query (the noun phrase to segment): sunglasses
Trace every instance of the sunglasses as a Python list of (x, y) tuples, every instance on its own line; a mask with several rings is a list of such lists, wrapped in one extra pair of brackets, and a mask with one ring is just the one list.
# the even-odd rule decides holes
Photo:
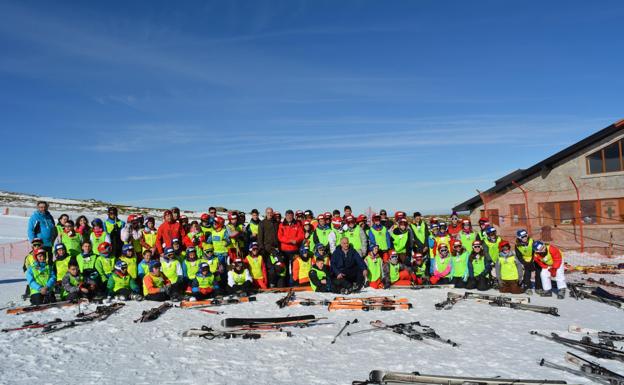
[(473, 248), (480, 248), (483, 246), (479, 245), (473, 245)]

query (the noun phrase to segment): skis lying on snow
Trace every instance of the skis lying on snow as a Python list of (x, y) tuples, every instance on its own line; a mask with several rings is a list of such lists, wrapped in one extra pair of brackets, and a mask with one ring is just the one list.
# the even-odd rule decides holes
[(279, 308), (283, 308), (289, 304), (293, 299), (295, 294), (294, 290), (291, 288), (288, 292), (285, 297), (282, 298), (277, 301), (276, 302)]
[(97, 321), (103, 321), (123, 307), (124, 303), (113, 303), (115, 304), (98, 306), (95, 311), (84, 313), (79, 313), (75, 319), (69, 320), (64, 320), (57, 318), (51, 321), (45, 322), (36, 322), (28, 321), (24, 322), (22, 326), (13, 328), (2, 329), (2, 332), (8, 332), (24, 330), (42, 329), (42, 334), (47, 334), (59, 331), (64, 329), (71, 328), (84, 324)]
[(524, 310), (536, 312), (544, 314), (549, 314), (555, 316), (559, 316), (558, 312), (558, 308), (554, 307), (541, 306), (519, 303), (510, 302), (502, 299), (497, 299), (489, 302), (489, 304), (492, 306), (506, 307), (519, 310)]
[(559, 316), (557, 307), (549, 307), (533, 305), (529, 304), (530, 300), (528, 297), (511, 297), (491, 295), (478, 293), (468, 292), (461, 294), (449, 292), (446, 300), (434, 305), (437, 310), (449, 310), (457, 303), (462, 300), (471, 299), (486, 301), (492, 306), (506, 307), (514, 309), (532, 311), (555, 316)]
[(88, 300), (84, 299), (79, 300), (81, 301), (63, 301), (59, 302), (36, 305), (25, 306), (13, 307), (7, 309), (6, 314), (14, 314), (16, 315), (33, 312), (43, 311), (54, 308), (59, 308), (66, 307), (75, 306), (81, 303), (88, 303)]
[(573, 284), (575, 283), (569, 285), (571, 296), (577, 300), (582, 299), (588, 299), (603, 303), (619, 308), (624, 308), (624, 298), (611, 293), (600, 287), (586, 286), (582, 284)]
[(256, 296), (250, 296), (248, 297), (237, 297), (222, 299), (217, 298), (205, 300), (191, 301), (181, 301), (179, 308), (197, 308), (206, 307), (227, 305), (243, 303), (256, 301)]
[(389, 372), (379, 370), (375, 370), (370, 372), (368, 381), (353, 381), (352, 385), (377, 384), (428, 384), (451, 385), (476, 384), (485, 385), (533, 385), (566, 384), (565, 381), (542, 380), (522, 379), (486, 378), (470, 377), (461, 377), (437, 375), (431, 375), (421, 374), (417, 372), (411, 373)]
[(562, 337), (555, 333), (551, 333), (551, 336), (534, 331), (531, 331), (530, 334), (540, 336), (555, 342), (580, 350), (584, 351), (589, 354), (599, 358), (614, 359), (624, 361), (624, 350), (621, 350), (614, 347), (612, 343), (593, 342), (590, 337), (586, 336), (579, 340), (570, 339)]
[(388, 311), (404, 309), (412, 309), (412, 304), (408, 302), (408, 298), (377, 297), (361, 297), (357, 298), (341, 297), (337, 297), (329, 303), (328, 309), (329, 311), (340, 310), (361, 310), (366, 311), (377, 310)]
[(421, 341), (425, 339), (431, 339), (435, 341), (451, 345), (451, 346), (456, 347), (460, 345), (449, 339), (443, 339), (436, 333), (434, 329), (427, 325), (423, 325), (418, 321), (407, 323), (387, 324), (379, 320), (371, 321), (370, 324), (374, 328), (360, 330), (355, 332), (347, 333), (347, 336), (352, 336), (376, 331), (387, 330), (407, 337), (413, 340)]
[(616, 284), (615, 282), (611, 281), (607, 281), (606, 279), (602, 278), (596, 280), (590, 277), (585, 279), (586, 282), (594, 285), (598, 285), (615, 288), (620, 289), (624, 289), (624, 286)]
[(615, 331), (601, 331), (596, 329), (584, 328), (580, 326), (576, 325), (569, 325), (568, 330), (569, 332), (573, 333), (589, 335), (595, 335), (602, 341), (624, 341), (624, 334), (620, 333), (616, 333)]
[(226, 327), (233, 327), (248, 326), (272, 324), (287, 325), (296, 325), (310, 323), (318, 320), (315, 315), (304, 315), (302, 316), (281, 317), (259, 318), (226, 318), (221, 321), (221, 326)]
[(136, 323), (141, 322), (146, 322), (154, 320), (158, 318), (162, 314), (172, 307), (172, 304), (166, 302), (161, 305), (157, 307), (147, 310), (143, 311), (142, 316), (137, 319), (133, 321)]
[(624, 376), (609, 370), (598, 364), (585, 359), (570, 352), (567, 352), (565, 357), (566, 361), (576, 366), (576, 368), (572, 368), (554, 363), (543, 359), (539, 361), (540, 366), (547, 367), (563, 371), (587, 378), (595, 382), (607, 385), (624, 385)]
[(207, 326), (203, 326), (199, 329), (190, 329), (182, 333), (182, 337), (201, 337), (209, 340), (218, 339), (231, 339), (235, 338), (246, 339), (278, 339), (287, 338), (292, 336), (291, 332), (268, 330), (249, 330), (245, 329), (237, 330), (229, 330), (225, 331), (221, 330), (216, 330)]

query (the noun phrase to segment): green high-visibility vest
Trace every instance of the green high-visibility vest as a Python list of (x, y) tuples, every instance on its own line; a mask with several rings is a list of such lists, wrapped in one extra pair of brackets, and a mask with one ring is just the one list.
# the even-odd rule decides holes
[(394, 247), (394, 251), (397, 253), (405, 253), (406, 251), (407, 242), (409, 237), (409, 233), (407, 231), (403, 233), (396, 235), (393, 230), (390, 234), (390, 235), (392, 239)]
[(60, 260), (56, 260), (55, 262), (56, 274), (56, 278), (57, 282), (61, 282), (68, 270), (68, 265), (71, 258), (69, 256), (65, 256), (65, 258)]
[(495, 241), (496, 242), (491, 242), (487, 237), (483, 240), (486, 245), (488, 249), (489, 255), (492, 261), (495, 263), (498, 261), (499, 255), (499, 244), (502, 240), (498, 235)]
[[(46, 287), (51, 275), (51, 271), (49, 265), (46, 264), (44, 269), (41, 270), (33, 266), (31, 270), (34, 281), (42, 287)], [(40, 292), (30, 287), (30, 294), (32, 295)]]
[(392, 284), (398, 281), (400, 277), (400, 264), (394, 264), (390, 263), (389, 265), (389, 269), (390, 283)]
[(376, 230), (372, 227), (371, 226), (370, 230), (372, 233), (375, 240), (375, 244), (379, 246), (380, 251), (387, 251), (389, 248), (387, 240), (387, 235), (388, 231), (386, 227), (382, 225), (380, 230)]
[(79, 269), (81, 273), (88, 269), (95, 269), (97, 256), (93, 254), (87, 255), (89, 256), (84, 256), (83, 254), (79, 254), (77, 258)]
[(480, 258), (476, 258), (472, 261), (473, 273), (474, 277), (481, 275), (485, 270), (485, 259), (482, 257), (478, 257)]
[(433, 258), (435, 259), (435, 263), (436, 269), (438, 272), (442, 272), (446, 270), (451, 262), (451, 258), (452, 257), (448, 256), (445, 258), (441, 258), (441, 256), (439, 253)]
[(368, 271), (368, 279), (371, 283), (378, 280), (381, 279), (382, 271), (382, 259), (378, 257), (374, 259), (370, 256), (367, 256), (365, 259)]
[(414, 272), (416, 276), (421, 278), (427, 276), (427, 267), (426, 263), (423, 262), (422, 265), (414, 265)]
[(179, 263), (178, 259), (172, 259), (168, 261), (164, 257), (161, 261), (161, 271), (173, 285), (178, 281), (178, 276), (177, 274)]
[(251, 232), (252, 236), (256, 236), (258, 235), (259, 225), (252, 222), (249, 222), (249, 228)]
[(469, 232), (468, 234), (463, 231), (460, 231), (459, 234), (460, 240), (462, 244), (463, 247), (467, 250), (471, 251), (472, 249), (472, 244), (476, 239), (477, 233), (473, 231)]
[(98, 256), (95, 263), (95, 267), (99, 274), (102, 282), (106, 282), (108, 280), (108, 276), (112, 273), (114, 266), (115, 260), (112, 256), (106, 257), (102, 256)]
[(191, 280), (198, 276), (199, 268), (200, 263), (203, 262), (198, 259), (191, 261), (185, 259), (183, 262), (186, 269), (187, 276), (189, 280)]
[(360, 233), (361, 229), (357, 226), (351, 229), (347, 229), (343, 234), (343, 236), (347, 237), (352, 247), (357, 251), (361, 250), (362, 246), (361, 242)]
[(209, 273), (209, 274), (205, 276), (201, 274), (196, 275), (195, 278), (198, 282), (198, 286), (200, 289), (211, 288), (214, 286), (214, 282), (215, 278), (214, 275)]
[(70, 257), (75, 257), (81, 253), (82, 236), (77, 233), (71, 238), (67, 233), (63, 232), (61, 235), (61, 242), (65, 247)]
[(233, 280), (236, 286), (237, 285), (243, 285), (246, 281), (246, 275), (244, 269), (241, 273), (237, 273), (237, 272), (232, 270), (231, 272), (233, 276)]
[(521, 255), (520, 256), (526, 263), (531, 262), (533, 259), (533, 239), (529, 238), (527, 245), (524, 245), (516, 244), (516, 247), (519, 251)]
[(138, 275), (138, 268), (137, 261), (136, 257), (132, 257), (122, 256), (121, 255), (120, 260), (125, 261), (128, 266), (128, 273), (132, 279), (136, 279)]
[(468, 259), (471, 251), (466, 251), (462, 253), (451, 257), (453, 266), (453, 277), (464, 278), (467, 274), (467, 267)]
[(421, 223), (417, 225), (415, 224), (410, 224), (410, 226), (415, 236), (420, 242), (420, 243), (425, 244), (426, 237), (425, 239), (426, 231), (426, 226), (425, 224), (421, 222)]
[(227, 245), (228, 243), (225, 238), (226, 229), (225, 227), (218, 231), (213, 229), (211, 236), (212, 238), (212, 242), (214, 253), (219, 254), (223, 254), (227, 253)]
[(108, 279), (113, 279), (114, 284), (113, 288), (113, 292), (116, 292), (121, 289), (129, 289), (131, 288), (130, 284), (130, 280), (132, 279), (129, 274), (127, 274), (123, 277), (118, 274), (112, 274), (110, 278)]
[(519, 277), (519, 274), (516, 263), (516, 259), (514, 255), (505, 257), (503, 256), (499, 256), (498, 261), (500, 265), (500, 271), (501, 275), (500, 279), (507, 281), (517, 281)]
[(101, 243), (106, 242), (106, 238), (107, 234), (103, 231), (99, 237), (96, 236), (94, 232), (91, 232), (90, 236), (90, 240), (92, 245), (92, 249), (94, 253), (98, 254), (98, 248)]
[[(326, 273), (322, 270), (319, 269), (315, 266), (313, 266), (310, 271), (310, 274), (313, 270), (315, 272), (317, 277), (319, 281), (321, 281), (326, 278)], [(310, 286), (312, 287), (313, 291), (317, 291), (317, 287), (311, 279), (310, 280)]]

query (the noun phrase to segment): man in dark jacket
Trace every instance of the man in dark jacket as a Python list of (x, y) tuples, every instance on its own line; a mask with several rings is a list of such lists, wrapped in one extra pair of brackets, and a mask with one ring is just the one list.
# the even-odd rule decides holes
[(267, 259), (274, 249), (279, 248), (278, 235), (277, 237), (279, 223), (274, 219), (273, 208), (268, 207), (265, 212), (265, 218), (259, 223), (257, 240), (262, 254)]
[(340, 247), (335, 250), (331, 257), (331, 270), (334, 277), (333, 284), (334, 289), (346, 293), (359, 290), (363, 287), (368, 273), (366, 265), (360, 255), (350, 246), (348, 237), (342, 237), (340, 240)]

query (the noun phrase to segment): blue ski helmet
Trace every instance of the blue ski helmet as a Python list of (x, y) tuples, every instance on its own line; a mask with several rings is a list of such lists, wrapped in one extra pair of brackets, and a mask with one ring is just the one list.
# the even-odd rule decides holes
[(523, 229), (521, 229), (516, 232), (516, 235), (519, 240), (520, 239), (526, 236), (528, 236), (528, 234), (527, 230)]

